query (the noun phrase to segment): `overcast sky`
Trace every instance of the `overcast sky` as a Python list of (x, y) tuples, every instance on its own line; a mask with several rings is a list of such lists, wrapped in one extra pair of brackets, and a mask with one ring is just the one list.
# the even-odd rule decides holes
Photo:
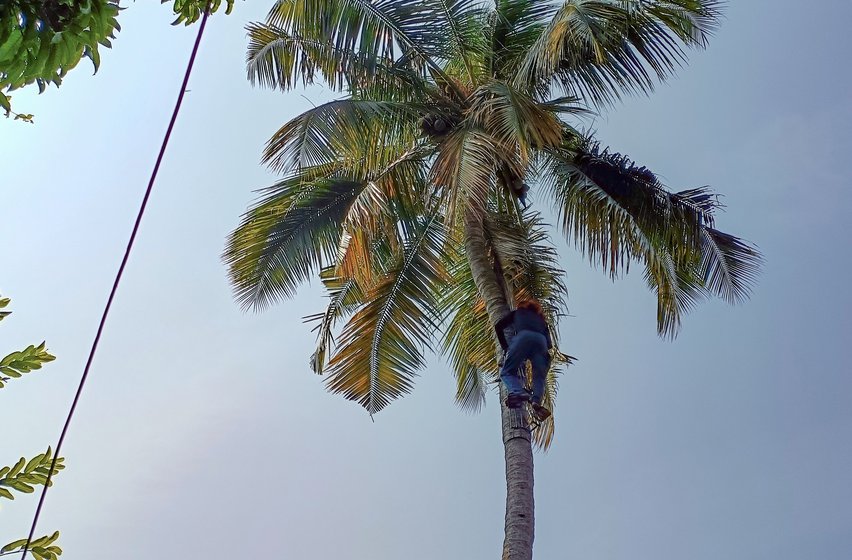
[[(675, 190), (708, 184), (723, 194), (728, 208), (717, 225), (760, 245), (767, 262), (751, 302), (737, 308), (712, 300), (691, 313), (675, 343), (655, 335), (655, 300), (638, 272), (612, 283), (559, 240), (568, 276), (571, 315), (560, 325), (564, 350), (580, 359), (561, 380), (553, 450), (536, 454), (536, 558), (599, 560), (848, 560), (852, 555), (852, 384), (848, 359), (852, 336), (849, 229), (852, 135), (852, 80), (848, 63), (852, 2), (839, 0), (805, 4), (788, 0), (732, 1), (725, 22), (708, 49), (651, 98), (634, 99), (595, 120), (600, 139), (653, 169)], [(48, 495), (39, 533), (61, 528), (65, 559), (237, 558), (494, 559), (501, 551), (505, 489), (496, 395), (480, 415), (468, 416), (453, 405), (454, 382), (446, 363), (433, 359), (411, 394), (371, 419), (356, 405), (327, 392), (308, 366), (314, 336), (300, 319), (324, 306), (316, 285), (262, 315), (242, 313), (233, 301), (219, 257), (226, 237), (258, 189), (274, 180), (259, 163), (263, 143), (280, 124), (330, 94), (322, 89), (286, 94), (251, 88), (244, 76), (245, 23), (263, 18), (270, 1), (250, 0), (211, 20), (165, 162), (64, 451), (68, 465)], [(196, 29), (173, 28), (168, 8), (147, 0), (130, 4), (120, 17), (123, 29), (95, 77), (83, 62), (58, 90), (14, 92), (15, 109), (35, 114), (36, 125), (0, 120), (0, 293), (12, 297), (14, 314), (1, 325), (0, 355), (46, 339), (57, 361), (0, 391), (0, 465), (37, 454), (57, 438), (171, 111)], [(0, 502), (0, 542), (25, 537), (36, 498)]]

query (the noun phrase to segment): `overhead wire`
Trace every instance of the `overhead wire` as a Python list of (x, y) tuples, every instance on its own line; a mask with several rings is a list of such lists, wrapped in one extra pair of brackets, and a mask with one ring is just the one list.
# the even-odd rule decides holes
[(43, 486), (25, 546), (22, 550), (21, 560), (25, 560), (34, 536), (58, 458), (85, 385), (114, 299), (130, 255), (168, 144), (185, 95), (188, 83), (210, 12), (212, 2), (208, 1), (206, 5), (188, 63), (178, 97), (157, 158), (134, 223), (129, 239), (100, 320), (80, 381), (58, 440), (47, 476)]

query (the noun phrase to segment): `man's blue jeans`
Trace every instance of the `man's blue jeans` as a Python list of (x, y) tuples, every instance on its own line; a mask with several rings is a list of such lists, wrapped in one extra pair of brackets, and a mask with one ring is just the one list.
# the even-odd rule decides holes
[(550, 364), (550, 358), (547, 346), (547, 340), (543, 334), (533, 331), (523, 330), (518, 332), (511, 340), (501, 373), (501, 377), (510, 395), (525, 395), (524, 381), (526, 373), (520, 370), (528, 359), (531, 363), (533, 375), (532, 392), (532, 401), (540, 403), (544, 394), (546, 377)]

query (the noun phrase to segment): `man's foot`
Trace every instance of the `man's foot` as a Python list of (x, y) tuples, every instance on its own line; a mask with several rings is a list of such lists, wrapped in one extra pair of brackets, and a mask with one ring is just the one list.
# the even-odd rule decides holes
[(551, 411), (537, 402), (532, 402), (532, 412), (534, 417), (540, 422), (544, 421), (551, 416)]
[(511, 409), (516, 409), (522, 407), (523, 403), (529, 401), (529, 396), (524, 393), (519, 394), (512, 394), (507, 397), (506, 402), (506, 406)]

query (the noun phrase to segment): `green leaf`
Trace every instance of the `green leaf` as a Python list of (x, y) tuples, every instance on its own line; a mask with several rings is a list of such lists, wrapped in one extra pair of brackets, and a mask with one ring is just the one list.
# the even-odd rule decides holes
[(18, 475), (26, 464), (26, 458), (22, 457), (11, 469), (6, 478), (10, 479)]
[(8, 63), (16, 53), (20, 52), (20, 47), (23, 41), (23, 33), (16, 29), (12, 29), (2, 44), (0, 44), (0, 63)]
[(21, 351), (13, 352), (4, 357), (0, 362), (0, 373), (12, 378), (20, 378), (22, 374), (41, 369), (42, 365), (51, 361), (55, 360), (55, 356), (46, 351), (46, 343), (42, 342), (39, 346), (32, 345)]
[(24, 482), (19, 479), (16, 479), (8, 483), (10, 487), (23, 493), (29, 494), (34, 492), (34, 488), (30, 485)]
[(10, 500), (14, 500), (14, 496), (11, 492), (4, 488), (0, 487), (0, 497), (2, 497), (6, 498)]
[(14, 541), (4, 546), (0, 551), (0, 552), (4, 553), (12, 551), (16, 549), (24, 547), (28, 542), (27, 538)]

